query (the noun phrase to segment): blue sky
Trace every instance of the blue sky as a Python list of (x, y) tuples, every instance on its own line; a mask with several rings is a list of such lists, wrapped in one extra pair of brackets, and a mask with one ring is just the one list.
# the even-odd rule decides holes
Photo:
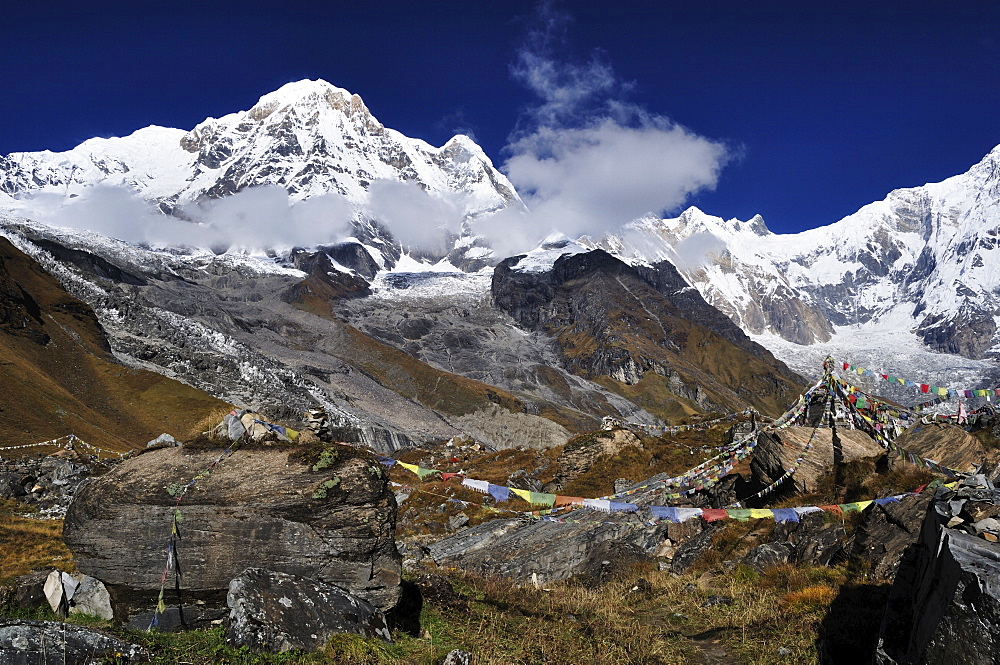
[[(959, 3), (899, 2), (638, 2), (561, 2), (540, 10), (537, 2), (252, 2), (12, 2), (5, 3), (0, 33), (0, 152), (67, 149), (92, 136), (121, 136), (151, 123), (188, 129), (207, 117), (249, 108), (262, 95), (293, 79), (322, 78), (362, 96), (374, 115), (387, 126), (439, 146), (457, 131), (471, 134), (494, 160), (540, 191), (552, 183), (516, 159), (527, 151), (539, 163), (556, 142), (537, 147), (544, 128), (561, 136), (600, 126), (614, 138), (614, 128), (683, 129), (703, 150), (698, 169), (711, 159), (716, 171), (692, 176), (691, 185), (661, 199), (671, 209), (694, 203), (710, 214), (745, 219), (760, 212), (774, 232), (787, 232), (829, 224), (898, 187), (914, 186), (964, 172), (1000, 142), (1000, 3), (971, 0)], [(626, 152), (613, 156), (623, 176), (622, 198), (631, 168), (663, 168), (664, 162)], [(628, 151), (629, 141), (608, 143)]]

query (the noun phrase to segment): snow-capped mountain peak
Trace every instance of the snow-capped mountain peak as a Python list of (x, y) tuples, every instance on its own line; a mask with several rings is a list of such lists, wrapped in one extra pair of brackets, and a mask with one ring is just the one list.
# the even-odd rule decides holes
[(124, 187), (169, 213), (187, 204), (222, 197), (256, 186), (276, 185), (285, 189), (294, 202), (329, 192), (343, 195), (362, 217), (370, 185), (379, 179), (413, 184), (429, 196), (459, 202), (467, 216), (520, 203), (513, 187), (475, 143), (465, 136), (456, 136), (439, 148), (387, 128), (375, 118), (359, 96), (322, 80), (306, 80), (289, 83), (263, 96), (247, 110), (205, 120), (189, 131), (149, 126), (123, 138), (94, 138), (67, 152), (16, 153), (0, 158), (0, 191), (14, 198), (44, 192), (70, 197), (96, 185)]
[(831, 225), (794, 234), (772, 234), (759, 215), (746, 222), (713, 217), (692, 206), (674, 219), (641, 219), (600, 243), (607, 249), (649, 263), (669, 259), (704, 296), (751, 334), (772, 335), (801, 344), (828, 341), (836, 327), (878, 327), (889, 321), (897, 327), (902, 320), (929, 348), (977, 359), (1000, 350), (1000, 145), (963, 174), (918, 187), (898, 189)]

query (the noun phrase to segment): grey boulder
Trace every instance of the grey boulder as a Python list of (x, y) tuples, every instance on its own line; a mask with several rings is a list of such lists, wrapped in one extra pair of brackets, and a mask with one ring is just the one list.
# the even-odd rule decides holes
[(333, 634), (349, 633), (391, 641), (384, 614), (374, 606), (339, 587), (303, 577), (254, 568), (245, 571), (230, 583), (227, 602), (231, 609), (226, 638), (234, 646), (245, 646), (257, 651), (280, 652), (295, 650), (315, 651), (323, 646)]
[[(338, 585), (386, 610), (396, 604), (400, 591), (401, 559), (394, 542), (396, 504), (380, 463), (349, 448), (329, 466), (316, 471), (295, 456), (297, 448), (238, 449), (197, 482), (181, 503), (176, 553), (182, 574), (180, 599), (171, 588), (166, 597), (167, 605), (207, 603), (222, 608), (229, 582), (249, 567), (262, 567)], [(156, 607), (177, 498), (169, 492), (196, 476), (218, 459), (222, 450), (191, 450), (181, 446), (146, 450), (87, 485), (77, 494), (64, 523), (63, 537), (79, 570), (103, 581), (111, 593), (116, 614), (122, 621)]]

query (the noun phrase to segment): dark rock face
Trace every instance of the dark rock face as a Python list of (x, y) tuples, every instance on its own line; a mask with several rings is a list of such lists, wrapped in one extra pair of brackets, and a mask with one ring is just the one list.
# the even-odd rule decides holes
[(305, 252), (298, 252), (292, 256), (295, 267), (310, 274), (307, 278), (290, 288), (287, 296), (290, 302), (304, 302), (315, 293), (327, 301), (345, 298), (354, 298), (368, 296), (371, 292), (368, 282), (359, 275), (353, 275), (337, 269), (332, 262), (330, 255), (324, 252), (309, 253)]
[(21, 482), (22, 478), (21, 474), (8, 472), (0, 473), (0, 497), (5, 499), (22, 497), (28, 494)]
[(13, 249), (5, 238), (0, 238), (0, 331), (26, 338), (42, 346), (49, 341), (49, 336), (45, 333), (41, 316), (41, 308), (34, 298), (20, 285), (6, 267), (7, 253)]
[(790, 543), (784, 542), (771, 542), (764, 543), (754, 548), (744, 556), (743, 562), (760, 571), (782, 564), (790, 563), (792, 559), (793, 548)]
[(937, 351), (961, 355), (973, 359), (982, 359), (993, 345), (993, 339), (997, 328), (992, 311), (968, 307), (964, 307), (956, 317), (946, 319), (940, 315), (927, 316), (923, 319), (916, 331), (927, 346)]
[(683, 574), (691, 570), (701, 557), (712, 548), (712, 540), (714, 535), (724, 527), (722, 523), (705, 523), (693, 520), (684, 524), (695, 524), (698, 531), (690, 534), (680, 545), (675, 552), (670, 564), (670, 571), (677, 574)]
[(826, 513), (812, 513), (801, 516), (799, 522), (783, 522), (776, 525), (771, 543), (781, 544), (789, 548), (791, 562), (815, 565), (830, 565), (844, 554), (844, 543), (848, 540), (841, 520), (830, 520)]
[[(728, 319), (705, 302), (668, 264), (638, 270), (600, 249), (585, 253), (560, 257), (547, 272), (519, 271), (516, 267), (523, 256), (506, 259), (494, 270), (491, 292), (495, 306), (511, 315), (523, 328), (548, 334), (556, 341), (564, 367), (586, 377), (607, 376), (625, 385), (637, 384), (648, 371), (664, 377), (670, 392), (700, 409), (730, 408), (749, 403), (768, 410), (770, 401), (786, 403), (792, 396), (792, 385), (802, 380), (751, 340)], [(725, 369), (716, 365), (721, 356), (735, 359)]]
[(230, 583), (226, 602), (232, 608), (226, 635), (227, 642), (235, 646), (245, 646), (257, 651), (284, 652), (298, 649), (312, 651), (320, 649), (333, 634), (350, 633), (391, 641), (385, 618), (381, 611), (337, 586), (322, 583), (315, 580), (256, 568), (245, 571)]
[(963, 531), (945, 526), (949, 522), (980, 514), (983, 507), (991, 511), (1000, 500), (1000, 491), (989, 488), (965, 488), (955, 492), (939, 489), (926, 514), (918, 541), (906, 550), (891, 589), (885, 617), (881, 628), (875, 662), (881, 665), (941, 664), (958, 662), (985, 665), (1000, 661), (1000, 554), (1000, 546), (982, 537)]
[(906, 549), (917, 541), (932, 497), (930, 492), (913, 497), (907, 497), (898, 502), (884, 505), (875, 504), (855, 532), (852, 554), (869, 561), (871, 565), (871, 574), (876, 579), (889, 579), (893, 578)]
[[(56, 258), (61, 261), (75, 266), (84, 272), (98, 278), (140, 287), (148, 282), (142, 277), (124, 270), (103, 258), (87, 251), (71, 248), (56, 242), (43, 240), (38, 243), (38, 246), (50, 253)], [(168, 276), (164, 273), (160, 278)]]
[(342, 265), (354, 270), (359, 274), (369, 280), (374, 278), (379, 269), (379, 265), (363, 245), (353, 242), (347, 242), (323, 248), (328, 256)]
[(111, 657), (115, 662), (134, 663), (149, 660), (149, 654), (140, 646), (128, 643), (88, 628), (55, 622), (12, 619), (0, 619), (0, 665), (92, 665)]
[[(401, 558), (394, 544), (396, 504), (380, 464), (355, 453), (317, 472), (291, 457), (288, 451), (273, 449), (240, 449), (199, 480), (182, 501), (177, 549), (182, 575), (182, 603), (200, 599), (216, 603), (234, 578), (249, 567), (266, 566), (269, 570), (308, 577), (338, 585), (381, 608), (392, 608), (400, 593)], [(176, 499), (166, 491), (199, 475), (219, 456), (220, 450), (195, 452), (182, 448), (164, 448), (142, 453), (84, 487), (73, 502), (64, 522), (64, 538), (79, 569), (105, 582), (114, 597), (116, 614), (122, 614), (120, 606), (151, 609), (160, 587)]]

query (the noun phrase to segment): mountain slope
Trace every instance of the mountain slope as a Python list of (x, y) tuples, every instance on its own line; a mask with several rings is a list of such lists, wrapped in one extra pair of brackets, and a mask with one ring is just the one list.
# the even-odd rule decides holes
[(0, 374), (6, 395), (0, 408), (0, 443), (10, 445), (38, 442), (73, 433), (99, 447), (120, 450), (136, 448), (165, 431), (180, 437), (190, 435), (197, 422), (226, 407), (225, 403), (177, 381), (152, 372), (122, 366), (113, 357), (104, 332), (90, 307), (66, 293), (60, 284), (4, 238), (0, 237)]
[(776, 415), (799, 393), (803, 380), (749, 339), (691, 290), (669, 263), (653, 269), (637, 269), (600, 250), (558, 256), (546, 271), (523, 255), (502, 261), (494, 273), (492, 292), (496, 306), (508, 312), (527, 329), (542, 330), (554, 338), (567, 367), (637, 401), (655, 414), (671, 418), (712, 410), (728, 412), (752, 406)]

